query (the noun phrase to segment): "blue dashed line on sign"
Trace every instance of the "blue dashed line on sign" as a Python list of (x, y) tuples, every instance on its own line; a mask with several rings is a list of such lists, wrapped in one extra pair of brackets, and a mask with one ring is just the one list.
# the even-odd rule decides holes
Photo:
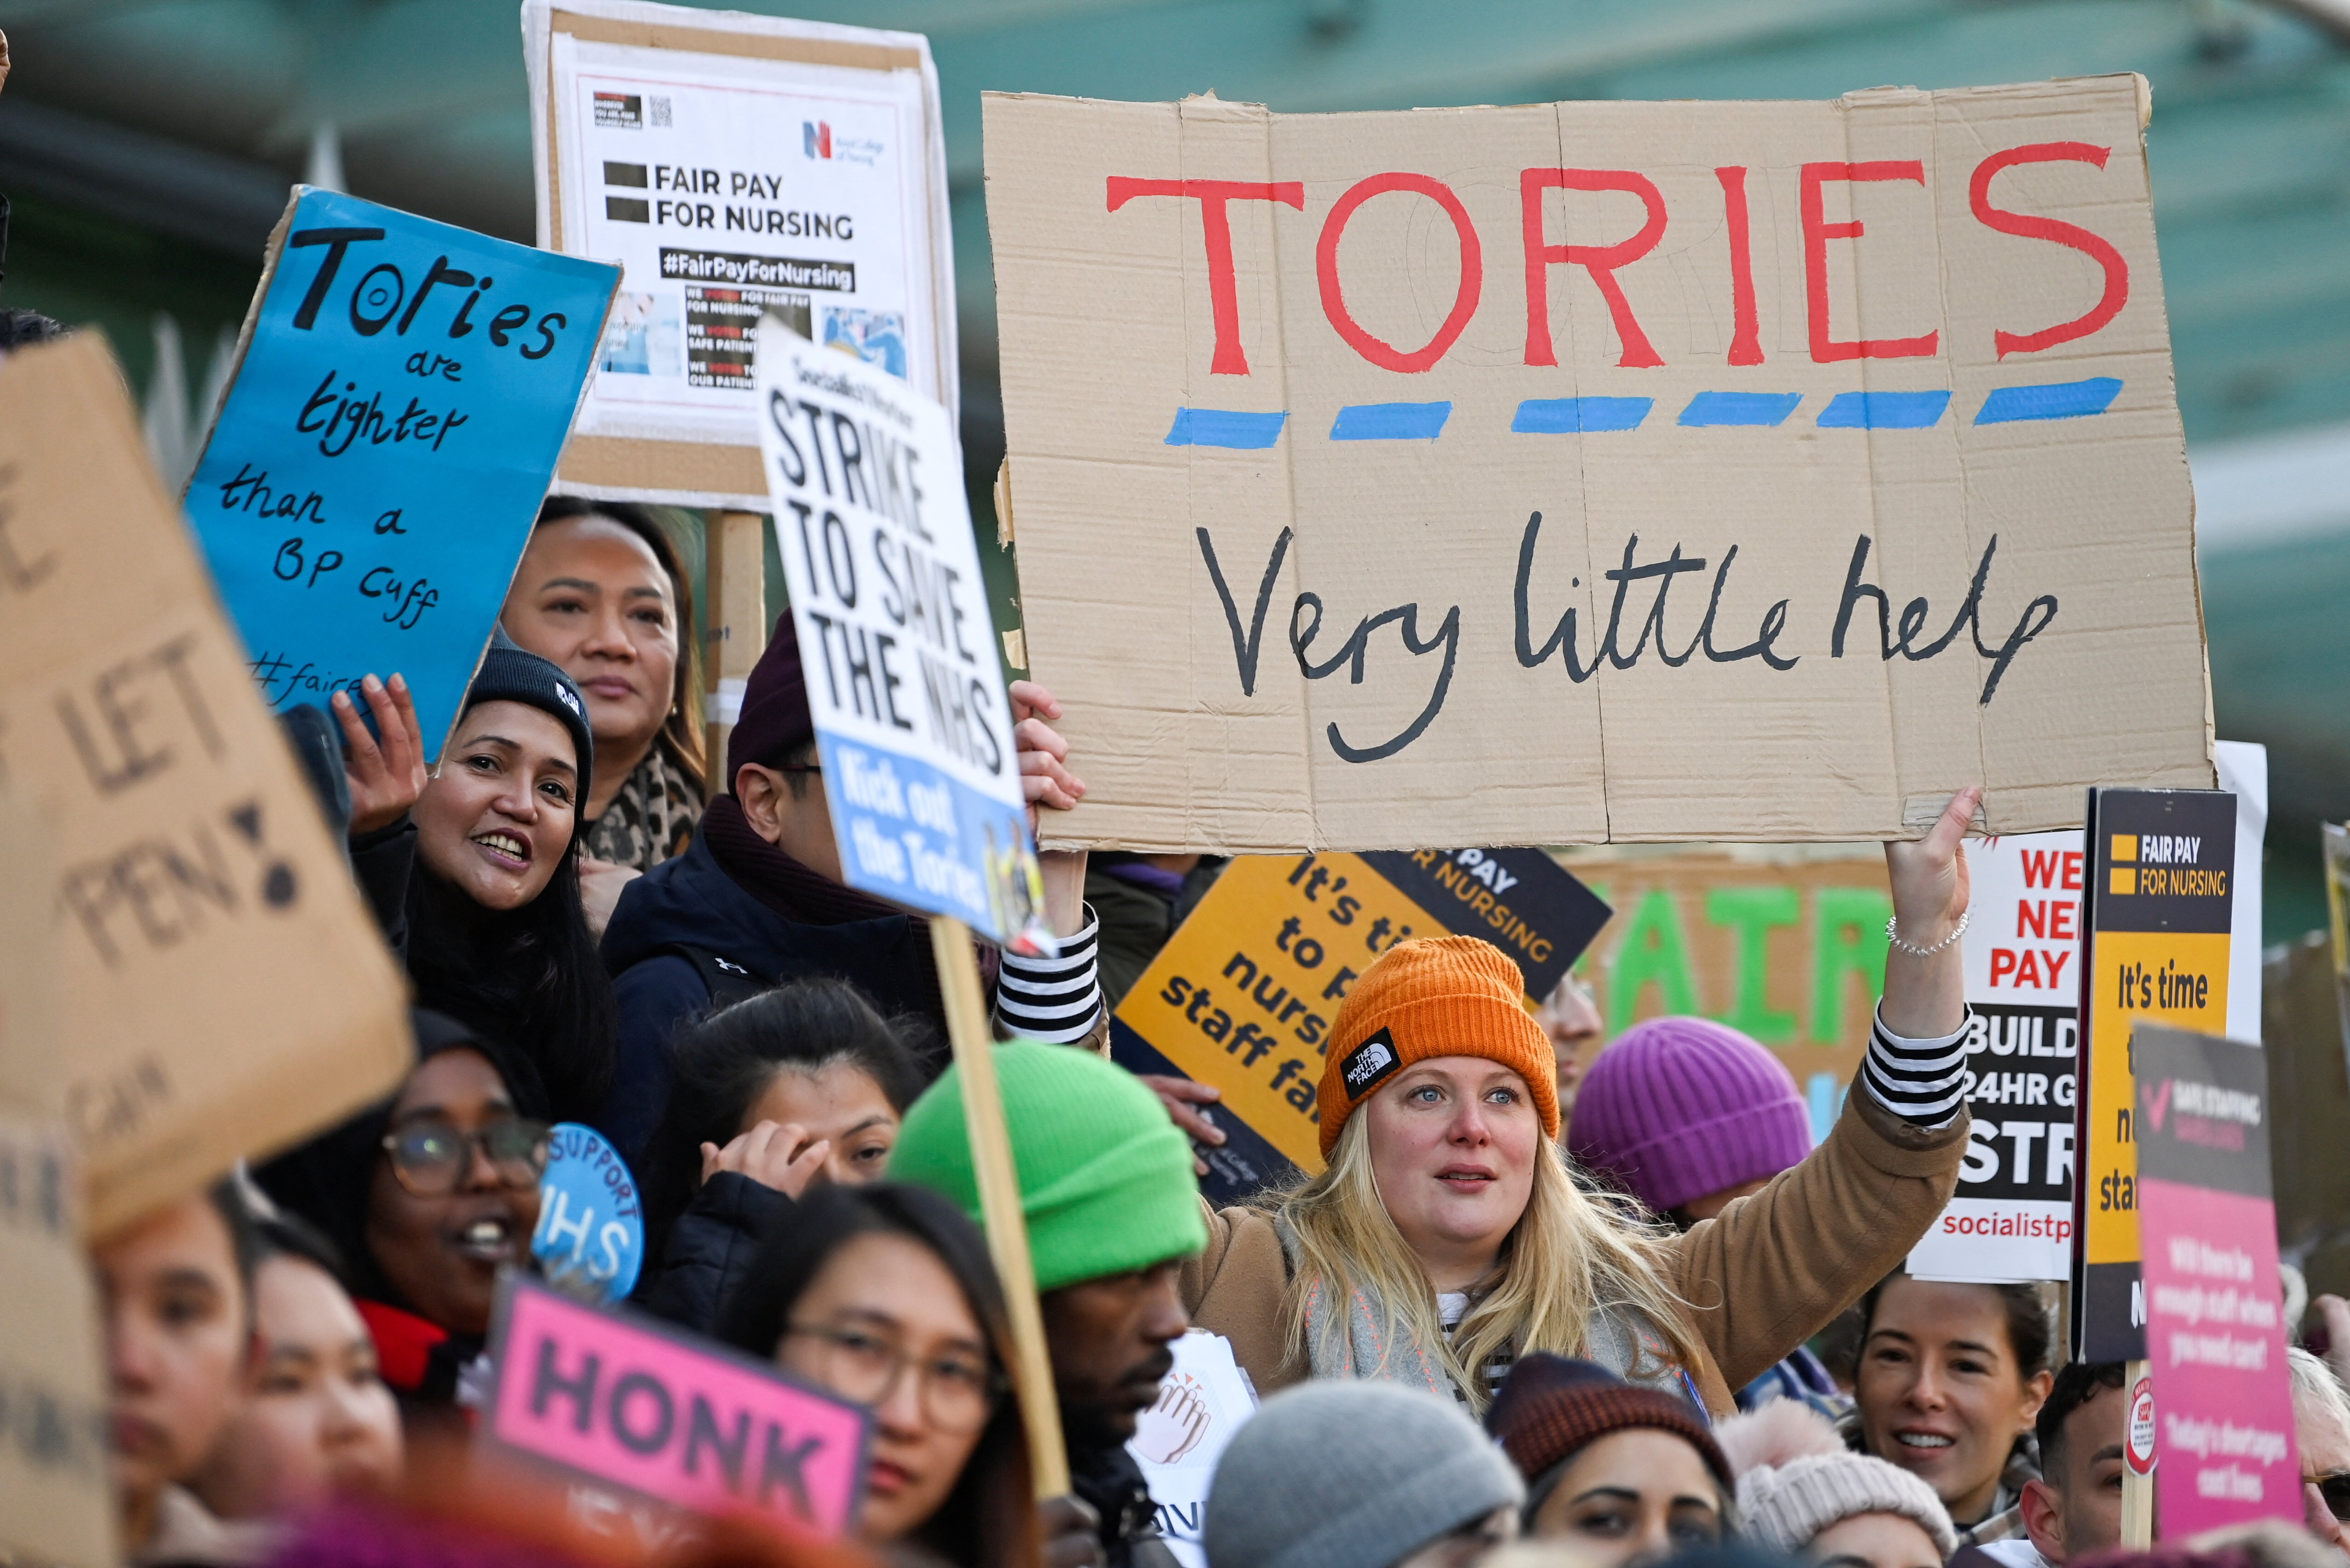
[(1938, 424), (1952, 396), (1948, 390), (1923, 391), (1852, 391), (1836, 394), (1815, 421), (1818, 428), (1843, 429), (1927, 429)]
[(1638, 429), (1653, 409), (1654, 399), (1627, 397), (1578, 397), (1559, 399), (1528, 399), (1519, 404), (1511, 430), (1520, 433), (1577, 433)]
[(1406, 402), (1350, 405), (1339, 409), (1328, 438), (1334, 441), (1436, 440), (1444, 427), (1453, 406), (1451, 401), (1409, 403)]
[(1286, 411), (1267, 413), (1205, 409), (1179, 408), (1164, 444), (1171, 446), (1205, 446), (1243, 450), (1263, 450), (1274, 445), (1285, 423)]
[(1795, 410), (1802, 400), (1803, 393), (1760, 393), (1706, 391), (1696, 394), (1680, 414), (1678, 423), (1685, 427), (1734, 426), (1766, 427), (1781, 425)]
[(2121, 379), (2095, 378), (2075, 382), (2006, 387), (1993, 389), (1987, 397), (1974, 421), (1977, 425), (2074, 418), (2106, 412), (2123, 387)]

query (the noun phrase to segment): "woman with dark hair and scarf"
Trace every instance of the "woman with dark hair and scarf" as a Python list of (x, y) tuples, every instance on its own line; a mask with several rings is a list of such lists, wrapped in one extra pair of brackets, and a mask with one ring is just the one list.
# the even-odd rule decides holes
[(955, 1568), (1026, 1568), (1039, 1561), (1024, 1422), (1006, 1383), (1013, 1350), (1003, 1297), (981, 1231), (949, 1200), (920, 1187), (887, 1183), (821, 1188), (801, 1202), (793, 1225), (767, 1239), (746, 1278), (720, 1308), (717, 1338), (868, 1408), (873, 1419), (864, 1501), (853, 1534), (869, 1547), (912, 1546)]
[(260, 1168), (255, 1178), (276, 1202), (321, 1231), (348, 1262), (352, 1297), (375, 1342), (380, 1368), (409, 1416), (454, 1401), (461, 1372), (480, 1355), (489, 1331), (499, 1267), (527, 1264), (549, 1146), (546, 1096), (530, 1063), (492, 1037), (440, 1013), (418, 1009), (413, 1014), (419, 1064), (393, 1097)]
[(545, 503), (502, 609), (501, 626), (519, 645), (555, 662), (577, 684), (601, 763), (593, 793), (583, 793), (580, 811), (584, 883), (589, 925), (600, 935), (623, 888), (637, 876), (687, 850), (704, 808), (706, 767), (696, 670), (692, 587), (673, 539), (645, 506), (556, 495)]
[(355, 803), (352, 850), (354, 868), (379, 912), (390, 912), (388, 937), (405, 960), (420, 1004), (449, 1013), (508, 1043), (532, 1063), (559, 1119), (581, 1119), (602, 1101), (612, 1076), (614, 1000), (581, 905), (579, 812), (592, 783), (594, 750), (583, 697), (562, 670), (499, 636), (494, 636), (438, 763), (419, 789), (384, 782), (385, 757), (421, 757), (411, 707), (396, 675), (397, 708), (368, 691), (383, 741), (371, 740), (347, 701), (339, 701)]

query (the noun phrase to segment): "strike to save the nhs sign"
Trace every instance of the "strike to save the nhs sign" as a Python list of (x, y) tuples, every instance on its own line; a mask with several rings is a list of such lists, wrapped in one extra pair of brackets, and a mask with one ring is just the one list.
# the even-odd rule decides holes
[(1028, 948), (1042, 935), (1041, 889), (1026, 824), (1013, 730), (964, 492), (956, 435), (944, 408), (875, 366), (815, 344), (771, 316), (759, 327), (756, 358), (761, 441), (816, 730), (823, 782), (847, 883), (904, 905), (957, 918), (1001, 943)]

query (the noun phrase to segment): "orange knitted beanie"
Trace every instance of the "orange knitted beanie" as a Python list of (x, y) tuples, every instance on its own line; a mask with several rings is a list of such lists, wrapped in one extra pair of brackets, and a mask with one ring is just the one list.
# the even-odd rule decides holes
[(1414, 1062), (1442, 1056), (1482, 1056), (1517, 1072), (1525, 1081), (1548, 1137), (1556, 1139), (1560, 1127), (1554, 1052), (1546, 1034), (1523, 1006), (1523, 977), (1515, 963), (1493, 945), (1470, 936), (1404, 940), (1388, 949), (1353, 985), (1339, 1010), (1317, 1096), (1319, 1143), (1326, 1160), (1351, 1113), (1386, 1079)]

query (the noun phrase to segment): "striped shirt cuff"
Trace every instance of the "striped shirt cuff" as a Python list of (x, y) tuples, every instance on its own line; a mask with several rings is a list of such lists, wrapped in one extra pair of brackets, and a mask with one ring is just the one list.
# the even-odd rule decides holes
[(1005, 1035), (1059, 1044), (1079, 1044), (1090, 1034), (1103, 1004), (1097, 972), (1098, 921), (1089, 905), (1086, 908), (1087, 924), (1079, 932), (1060, 939), (1060, 954), (1055, 958), (1024, 957), (1006, 950), (1002, 953), (995, 1014)]
[(1882, 1022), (1881, 1007), (1875, 1018), (1861, 1075), (1866, 1089), (1880, 1106), (1908, 1123), (1931, 1130), (1948, 1127), (1962, 1109), (1967, 1038), (1972, 1021), (1971, 1011), (1957, 1031), (1934, 1039), (1910, 1039), (1892, 1033)]

